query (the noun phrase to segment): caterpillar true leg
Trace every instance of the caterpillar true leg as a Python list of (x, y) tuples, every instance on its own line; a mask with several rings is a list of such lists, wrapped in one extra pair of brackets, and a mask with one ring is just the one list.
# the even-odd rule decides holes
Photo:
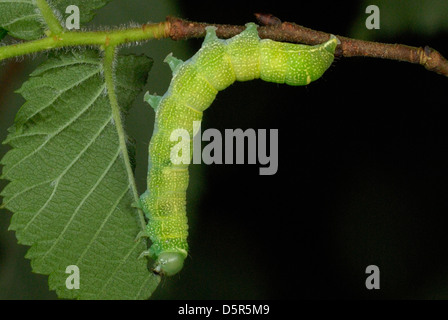
[[(142, 208), (148, 219), (146, 233), (153, 243), (147, 254), (155, 259), (154, 272), (165, 275), (174, 275), (182, 269), (184, 261), (188, 254), (188, 246), (187, 242), (188, 228), (186, 213), (186, 192), (188, 184), (188, 163), (175, 164), (171, 160), (171, 152), (178, 141), (172, 141), (171, 134), (176, 130), (184, 130), (193, 138), (193, 122), (202, 120), (202, 113), (210, 106), (218, 92), (225, 89), (235, 81), (246, 81), (259, 78), (269, 82), (284, 83), (291, 85), (306, 85), (319, 78), (332, 63), (338, 40), (334, 37), (321, 45), (313, 46), (277, 42), (270, 40), (260, 40), (255, 23), (247, 23), (245, 31), (230, 39), (222, 40), (217, 38), (214, 27), (208, 27), (206, 37), (200, 50), (185, 63), (169, 54), (165, 60), (173, 70), (173, 78), (167, 91), (162, 97), (146, 94), (145, 99), (156, 111), (154, 131), (149, 148), (148, 190), (140, 197)], [(193, 139), (189, 142), (191, 151)]]

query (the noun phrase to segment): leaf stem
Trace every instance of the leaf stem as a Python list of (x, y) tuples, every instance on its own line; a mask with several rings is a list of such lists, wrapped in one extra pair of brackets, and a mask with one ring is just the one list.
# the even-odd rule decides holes
[(52, 9), (49, 5), (46, 0), (35, 0), (36, 5), (41, 13), (48, 27), (51, 32), (51, 34), (59, 34), (64, 32), (64, 30)]
[[(114, 67), (116, 50), (116, 46), (110, 45), (105, 47), (104, 52), (103, 67), (107, 91), (112, 111), (112, 116), (118, 134), (120, 147), (128, 176), (130, 188), (131, 188), (136, 204), (139, 200), (139, 196), (127, 148), (126, 141), (126, 134), (123, 125), (117, 97), (115, 90)], [(144, 230), (146, 226), (146, 222), (142, 211), (138, 209), (140, 222), (142, 230)]]

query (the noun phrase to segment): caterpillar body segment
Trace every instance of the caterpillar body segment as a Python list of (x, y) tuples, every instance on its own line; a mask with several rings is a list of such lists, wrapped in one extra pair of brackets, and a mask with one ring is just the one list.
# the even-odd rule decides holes
[(145, 99), (156, 111), (154, 130), (149, 149), (148, 189), (140, 198), (142, 208), (148, 220), (146, 232), (152, 242), (149, 252), (150, 256), (155, 259), (154, 271), (167, 276), (175, 274), (182, 269), (184, 260), (188, 254), (188, 226), (186, 214), (186, 192), (188, 185), (188, 163), (173, 164), (171, 153), (179, 142), (171, 136), (177, 130), (183, 130), (187, 135), (186, 141), (190, 146), (189, 160), (192, 158), (194, 121), (201, 121), (203, 113), (212, 103), (218, 92), (223, 90), (236, 81), (247, 81), (260, 78), (268, 82), (283, 83), (296, 86), (305, 85), (319, 78), (332, 63), (338, 40), (333, 36), (328, 42), (315, 46), (310, 46), (277, 42), (270, 40), (260, 40), (255, 23), (247, 23), (245, 31), (227, 40), (218, 39), (215, 32), (216, 27), (207, 27), (207, 34), (200, 50), (185, 63), (169, 54), (165, 60), (173, 72), (173, 78), (166, 93), (161, 97), (146, 94)]

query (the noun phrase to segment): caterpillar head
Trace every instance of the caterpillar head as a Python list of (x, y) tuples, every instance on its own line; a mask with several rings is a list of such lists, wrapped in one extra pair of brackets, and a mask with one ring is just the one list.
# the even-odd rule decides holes
[(158, 274), (166, 276), (170, 276), (174, 275), (180, 271), (183, 267), (185, 257), (183, 254), (176, 252), (162, 252), (158, 257), (154, 266), (153, 271)]

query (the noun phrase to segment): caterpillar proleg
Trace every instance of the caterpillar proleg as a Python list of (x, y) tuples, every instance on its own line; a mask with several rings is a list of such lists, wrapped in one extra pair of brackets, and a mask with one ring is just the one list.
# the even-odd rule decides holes
[(177, 129), (184, 129), (193, 137), (193, 121), (201, 121), (203, 112), (211, 105), (218, 92), (226, 88), (236, 81), (246, 81), (260, 78), (266, 82), (283, 83), (294, 86), (302, 86), (320, 78), (333, 62), (335, 49), (338, 43), (337, 38), (333, 36), (325, 43), (314, 46), (277, 42), (267, 39), (261, 40), (258, 35), (256, 23), (247, 23), (245, 31), (227, 40), (218, 39), (215, 32), (216, 27), (207, 27), (207, 33), (202, 46), (196, 54), (185, 62), (175, 58), (170, 53), (165, 60), (173, 72), (173, 78), (167, 91), (162, 97), (146, 94), (145, 99), (156, 111), (154, 130), (149, 147), (148, 189), (140, 198), (142, 208), (148, 220), (146, 232), (152, 242), (148, 254), (156, 260), (154, 271), (167, 276), (174, 275), (182, 269), (184, 261), (188, 254), (188, 227), (186, 213), (186, 192), (188, 185), (188, 164), (174, 164), (170, 159), (171, 150), (179, 142), (170, 140), (171, 133)]

